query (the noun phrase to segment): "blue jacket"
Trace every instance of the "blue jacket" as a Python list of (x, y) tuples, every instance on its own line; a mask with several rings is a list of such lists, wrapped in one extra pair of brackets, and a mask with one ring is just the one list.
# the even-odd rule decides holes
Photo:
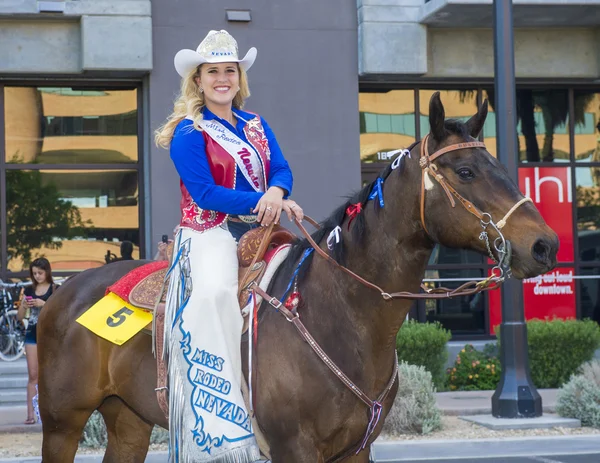
[[(202, 133), (189, 127), (193, 122), (185, 118), (176, 126), (170, 148), (170, 156), (180, 177), (195, 203), (204, 210), (210, 210), (237, 215), (247, 215), (254, 208), (264, 193), (256, 192), (236, 166), (236, 184), (234, 190), (215, 184), (206, 155), (204, 137)], [(293, 183), (293, 176), (274, 135), (266, 121), (261, 116), (261, 121), (268, 141), (271, 154), (268, 187), (276, 186), (284, 189), (286, 198), (291, 194)], [(234, 114), (238, 115), (236, 127), (217, 116), (205, 107), (203, 111), (205, 121), (216, 119), (248, 144), (243, 130), (246, 123), (244, 119), (248, 120), (259, 116), (233, 108)]]

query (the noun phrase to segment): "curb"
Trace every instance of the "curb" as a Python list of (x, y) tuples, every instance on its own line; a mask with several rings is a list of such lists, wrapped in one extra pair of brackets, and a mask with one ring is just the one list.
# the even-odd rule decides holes
[[(447, 416), (461, 416), (484, 415), (491, 415), (492, 411), (491, 407), (469, 408), (467, 409), (449, 408), (438, 407), (442, 415)], [(543, 414), (556, 414), (556, 405), (550, 405), (548, 406), (543, 406)]]
[(38, 423), (33, 425), (18, 424), (14, 424), (0, 425), (0, 433), (8, 434), (27, 433), (42, 433), (42, 424)]
[(426, 440), (416, 441), (384, 441), (376, 442), (372, 447), (372, 460), (378, 463), (410, 461), (419, 460), (423, 461), (432, 460), (460, 460), (470, 458), (481, 458), (482, 454), (487, 458), (517, 457), (522, 456), (536, 456), (541, 454), (545, 456), (556, 455), (594, 454), (600, 452), (600, 437), (596, 434), (591, 435), (511, 438)]

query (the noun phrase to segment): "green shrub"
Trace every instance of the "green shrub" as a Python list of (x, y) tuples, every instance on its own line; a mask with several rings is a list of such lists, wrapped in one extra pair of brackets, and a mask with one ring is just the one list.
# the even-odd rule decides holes
[(600, 360), (594, 359), (594, 360), (584, 363), (580, 368), (578, 372), (582, 376), (598, 385), (600, 389)]
[(444, 369), (448, 356), (446, 345), (452, 336), (449, 331), (443, 328), (439, 322), (431, 323), (420, 323), (413, 320), (404, 322), (397, 335), (396, 344), (399, 361), (404, 361), (410, 364), (422, 366), (431, 373), (435, 386), (439, 389), (444, 387), (445, 380)]
[(495, 390), (500, 378), (501, 367), (499, 359), (495, 356), (493, 347), (486, 347), (483, 352), (478, 351), (472, 345), (468, 344), (458, 353), (454, 367), (447, 369), (449, 389), (453, 391), (458, 390)]
[(592, 359), (596, 350), (600, 347), (600, 328), (597, 323), (591, 320), (569, 320), (554, 319), (550, 320), (531, 320), (527, 322), (529, 354), (529, 360), (532, 382), (539, 388), (557, 388), (564, 384), (577, 370), (582, 364)]
[(580, 370), (581, 374), (572, 376), (570, 380), (563, 387), (559, 389), (557, 396), (557, 410), (558, 414), (564, 417), (579, 419), (584, 426), (591, 426), (596, 428), (600, 428), (600, 362), (596, 360), (591, 362), (584, 364)]
[(431, 374), (422, 366), (411, 365), (402, 361), (399, 365), (399, 372), (398, 381), (399, 385), (392, 409), (386, 418), (382, 432), (388, 435), (395, 435), (408, 433), (427, 434), (441, 427), (441, 415), (436, 403), (436, 396)]
[[(95, 448), (106, 448), (108, 440), (107, 432), (104, 420), (102, 416), (98, 411), (94, 411), (88, 420), (84, 428), (80, 441), (80, 445), (84, 447)], [(150, 444), (163, 444), (168, 443), (168, 431), (155, 425), (150, 438)]]
[(80, 442), (81, 446), (93, 448), (105, 448), (107, 444), (107, 432), (103, 417), (98, 411), (94, 411), (88, 420), (84, 428)]
[(150, 439), (150, 444), (168, 444), (169, 439), (169, 435), (168, 430), (165, 429), (158, 426), (154, 426)]

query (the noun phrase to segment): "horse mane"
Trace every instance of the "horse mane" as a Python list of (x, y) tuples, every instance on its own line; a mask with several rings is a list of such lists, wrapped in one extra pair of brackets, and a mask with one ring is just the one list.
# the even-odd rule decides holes
[[(375, 180), (353, 194), (328, 217), (320, 223), (321, 228), (311, 235), (314, 241), (318, 244), (330, 234), (335, 227), (341, 226), (346, 216), (346, 211), (349, 206), (360, 204), (364, 209), (378, 178), (386, 180), (392, 171), (392, 161), (383, 169)], [(306, 238), (295, 241), (281, 269), (281, 275), (291, 275), (306, 250), (313, 248)], [(360, 213), (354, 217), (351, 234), (353, 243), (357, 245), (363, 245), (366, 233), (366, 223), (364, 214)], [(465, 123), (456, 119), (449, 119), (444, 122), (445, 129), (452, 134), (456, 134), (468, 140), (470, 135)], [(345, 264), (345, 254), (343, 245), (338, 245), (328, 252), (332, 258), (341, 265)], [(304, 261), (298, 272), (298, 283), (304, 278), (315, 253), (311, 253)], [(412, 151), (420, 141), (420, 139), (409, 146), (408, 150)], [(375, 201), (376, 214), (380, 210), (379, 201)], [(402, 171), (405, 163), (401, 163), (398, 170)], [(385, 181), (381, 188), (384, 188)]]
[(469, 129), (463, 121), (456, 119), (449, 119), (444, 122), (444, 126), (446, 130), (448, 130), (451, 134), (460, 135), (463, 139), (468, 140), (470, 137)]

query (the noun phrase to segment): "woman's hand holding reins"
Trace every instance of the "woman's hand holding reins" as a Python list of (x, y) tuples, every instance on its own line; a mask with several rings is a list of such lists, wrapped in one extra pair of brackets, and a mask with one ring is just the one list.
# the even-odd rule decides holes
[(293, 222), (293, 219), (295, 216), (299, 223), (303, 221), (304, 215), (303, 209), (298, 205), (295, 201), (287, 199), (288, 200), (283, 200), (283, 209), (286, 213), (290, 222)]
[(273, 222), (278, 223), (279, 221), (283, 205), (283, 201), (284, 189), (274, 186), (269, 188), (265, 194), (261, 198), (252, 213), (258, 213), (257, 220), (263, 226), (268, 226)]

